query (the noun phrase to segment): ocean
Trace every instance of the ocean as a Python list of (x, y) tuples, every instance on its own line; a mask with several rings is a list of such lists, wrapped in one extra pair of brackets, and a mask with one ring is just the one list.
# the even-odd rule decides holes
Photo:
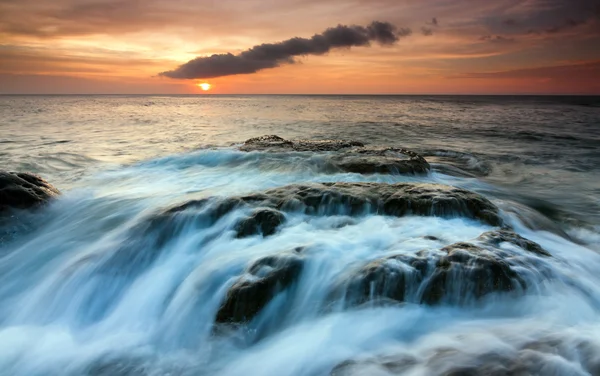
[[(0, 96), (0, 170), (36, 173), (63, 192), (57, 199), (36, 210), (14, 212), (0, 223), (0, 375), (119, 375), (530, 375), (600, 375), (600, 97), (536, 96), (170, 96)], [(246, 139), (273, 134), (289, 140), (355, 140), (370, 148), (407, 148), (426, 158), (431, 168), (426, 174), (362, 173), (337, 169), (327, 159), (338, 151), (239, 150)], [(402, 183), (422, 187), (424, 183), (456, 187), (473, 192), (497, 209), (499, 221), (487, 221), (469, 211), (408, 209), (401, 214), (377, 207), (374, 187), (401, 189)], [(261, 201), (282, 218), (275, 232), (238, 236), (239, 221), (252, 215), (253, 203)], [(265, 289), (230, 316), (223, 314), (224, 301), (276, 280)], [(445, 279), (433, 302), (427, 296), (428, 282), (443, 267)], [(520, 241), (485, 242), (481, 235), (510, 230)], [(273, 204), (284, 189), (296, 189), (294, 199)], [(389, 294), (389, 282), (402, 280), (402, 296)], [(320, 187), (316, 204), (304, 198), (308, 188)], [(366, 200), (339, 198), (336, 189)], [(462, 246), (461, 258), (444, 258)], [(357, 289), (366, 291), (360, 299), (348, 298)], [(423, 197), (435, 202), (443, 192)], [(474, 252), (464, 241), (483, 247)], [(284, 269), (284, 278), (272, 277)]]

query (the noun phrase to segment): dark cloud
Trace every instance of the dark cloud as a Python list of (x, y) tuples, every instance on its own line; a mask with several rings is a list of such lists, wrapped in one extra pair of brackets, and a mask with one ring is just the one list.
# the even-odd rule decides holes
[(528, 34), (545, 35), (566, 33), (574, 34), (573, 30), (579, 29), (574, 33), (583, 36), (589, 36), (598, 32), (600, 2), (596, 0), (516, 0), (505, 3), (493, 12), (488, 13), (483, 19), (483, 23), (487, 28), (489, 34)]
[(545, 32), (551, 34), (562, 32), (562, 31), (570, 29), (577, 27), (586, 23), (586, 21), (584, 20), (578, 20), (572, 19), (568, 18), (570, 19), (565, 19), (561, 24), (555, 25), (546, 29)]
[[(547, 66), (523, 69), (507, 70), (509, 71), (488, 72), (466, 73), (454, 76), (448, 78), (473, 78), (520, 79), (526, 78), (543, 79), (560, 79), (569, 80), (576, 76), (583, 79), (596, 81), (600, 76), (600, 61), (593, 61), (583, 63), (552, 66)], [(595, 86), (600, 88), (600, 80), (597, 80), (598, 84)]]
[(421, 30), (422, 34), (426, 36), (430, 36), (433, 35), (433, 29), (426, 27), (422, 27)]
[(491, 36), (493, 35), (486, 35), (481, 37), (480, 36), (479, 40), (488, 42), (493, 43), (501, 43), (505, 44), (508, 43), (512, 43), (516, 41), (514, 38), (510, 38), (499, 35)]
[(302, 38), (296, 37), (277, 43), (260, 44), (236, 55), (230, 53), (224, 54), (216, 54), (206, 57), (199, 57), (188, 62), (171, 71), (163, 72), (158, 75), (171, 78), (182, 79), (210, 78), (233, 75), (254, 73), (264, 69), (274, 68), (284, 64), (291, 64), (295, 63), (294, 57), (309, 55), (322, 55), (336, 48), (346, 48), (362, 46), (368, 46), (373, 42), (383, 45), (393, 45), (399, 38), (411, 35), (411, 30), (407, 28), (397, 28), (391, 23), (375, 21), (366, 27), (354, 25), (350, 26), (340, 25), (327, 29), (323, 33), (314, 35), (310, 38)]
[(433, 17), (431, 21), (431, 25), (437, 26), (439, 25), (438, 20), (436, 17)]

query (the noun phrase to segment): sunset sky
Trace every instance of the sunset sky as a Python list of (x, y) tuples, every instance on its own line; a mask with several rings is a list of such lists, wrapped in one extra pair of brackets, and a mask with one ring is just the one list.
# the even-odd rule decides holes
[[(105, 0), (0, 0), (0, 94), (36, 93), (167, 94), (204, 93), (197, 83), (212, 84), (209, 94), (241, 93), (428, 94), (600, 94), (600, 0)], [(391, 23), (400, 35), (394, 44), (371, 43), (331, 49), (327, 53), (300, 55), (273, 62), (271, 67), (251, 73), (192, 79), (172, 78), (175, 74), (165, 74), (194, 59), (229, 53), (244, 56), (243, 51), (264, 43), (275, 43), (296, 37), (308, 38), (340, 25), (359, 25), (365, 28), (374, 21)]]

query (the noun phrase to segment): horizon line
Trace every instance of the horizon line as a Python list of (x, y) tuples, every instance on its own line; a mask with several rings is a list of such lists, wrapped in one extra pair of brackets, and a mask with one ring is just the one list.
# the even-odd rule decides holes
[(558, 96), (600, 96), (600, 93), (579, 93), (575, 94), (571, 93), (492, 93), (485, 94), (477, 93), (420, 93), (416, 94), (404, 93), (345, 93), (341, 94), (335, 93), (318, 93), (314, 94), (300, 93), (0, 93), (0, 96), (187, 96), (204, 97), (227, 96), (541, 96), (551, 97)]

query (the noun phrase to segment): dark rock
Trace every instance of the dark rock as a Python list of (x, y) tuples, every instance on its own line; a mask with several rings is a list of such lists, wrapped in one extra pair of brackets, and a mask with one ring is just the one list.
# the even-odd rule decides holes
[(271, 135), (248, 139), (239, 149), (243, 151), (286, 152), (338, 152), (333, 154), (327, 154), (326, 159), (328, 163), (338, 170), (355, 173), (366, 174), (380, 173), (399, 174), (426, 174), (430, 169), (429, 163), (420, 155), (412, 151), (397, 148), (369, 149), (365, 148), (363, 143), (350, 140), (287, 140), (275, 135)]
[(323, 215), (344, 214), (356, 215), (364, 213), (377, 213), (399, 217), (409, 215), (451, 217), (460, 216), (480, 220), (494, 226), (503, 225), (496, 206), (481, 195), (462, 189), (443, 185), (429, 184), (414, 184), (402, 183), (394, 184), (372, 183), (323, 183), (308, 185), (290, 185), (247, 196), (241, 197), (242, 201), (283, 210), (301, 210), (308, 214), (319, 214)]
[(364, 174), (384, 173), (393, 174), (426, 174), (430, 169), (430, 165), (425, 159), (415, 152), (403, 149), (389, 148), (384, 149), (358, 149), (351, 151), (340, 153), (331, 157), (329, 160), (333, 165), (344, 171), (348, 172)]
[(28, 173), (6, 172), (0, 170), (0, 213), (8, 210), (12, 208), (21, 209), (27, 209), (35, 207), (45, 203), (60, 194), (58, 190), (42, 178), (36, 175)]
[(494, 292), (507, 292), (526, 287), (525, 282), (505, 260), (484, 248), (468, 243), (460, 242), (441, 249), (448, 254), (438, 259), (432, 274), (427, 279), (421, 298), (421, 303), (436, 304), (446, 300), (461, 302), (473, 297), (477, 299)]
[(239, 222), (236, 227), (237, 237), (240, 238), (250, 236), (257, 234), (261, 234), (264, 236), (269, 236), (274, 234), (279, 226), (285, 222), (285, 218), (283, 214), (277, 210), (261, 208), (262, 209), (257, 209), (248, 217)]
[(247, 206), (259, 208), (269, 208), (281, 211), (299, 211), (312, 215), (359, 215), (371, 213), (401, 217), (407, 215), (451, 217), (464, 217), (479, 220), (493, 226), (502, 226), (504, 221), (499, 217), (497, 207), (483, 196), (463, 189), (444, 185), (399, 183), (395, 184), (373, 183), (320, 183), (316, 184), (296, 184), (272, 189), (243, 196), (224, 199), (205, 199), (186, 203), (168, 210), (157, 216), (158, 220), (165, 220), (172, 216), (177, 215), (189, 209), (206, 211), (206, 215), (215, 220), (236, 208)]
[(301, 250), (296, 249), (292, 251), (262, 258), (253, 263), (242, 277), (231, 286), (226, 297), (217, 314), (216, 323), (241, 323), (249, 321), (267, 305), (275, 295), (292, 287), (303, 268), (303, 258), (299, 254)]
[(497, 246), (504, 242), (510, 243), (516, 246), (531, 252), (544, 256), (552, 256), (538, 244), (528, 239), (524, 238), (517, 234), (511, 231), (503, 230), (493, 231), (487, 232), (481, 235), (478, 239), (489, 244)]
[(275, 135), (267, 135), (246, 140), (240, 148), (243, 151), (269, 151), (273, 152), (290, 151), (310, 151), (314, 152), (337, 151), (347, 148), (356, 147), (364, 147), (363, 143), (357, 141), (347, 140), (317, 140), (313, 141), (309, 140), (287, 140)]
[[(500, 292), (521, 291), (527, 288), (527, 279), (516, 271), (524, 269), (539, 271), (545, 269), (534, 257), (549, 257), (548, 253), (537, 244), (508, 231), (489, 231), (471, 242), (461, 242), (453, 244), (436, 251), (425, 250), (412, 254), (395, 255), (373, 261), (354, 271), (333, 288), (332, 299), (342, 298), (348, 305), (356, 305), (371, 301), (390, 300), (397, 302), (409, 302), (434, 305), (444, 302), (463, 304), (483, 297), (491, 293)], [(498, 248), (501, 242), (508, 242), (522, 249), (522, 252)]]

